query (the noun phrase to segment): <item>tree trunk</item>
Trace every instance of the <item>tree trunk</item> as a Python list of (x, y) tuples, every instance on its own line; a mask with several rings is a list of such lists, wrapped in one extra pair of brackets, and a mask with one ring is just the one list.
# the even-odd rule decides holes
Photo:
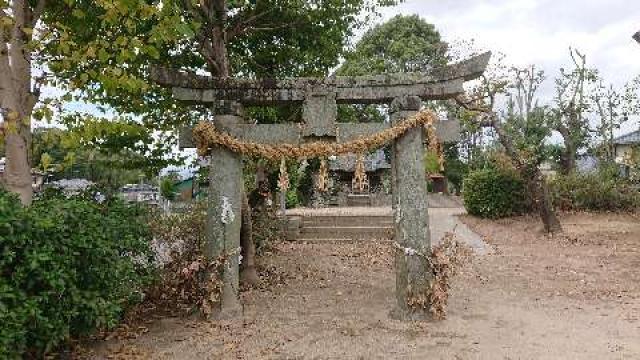
[(538, 212), (543, 223), (544, 229), (546, 233), (556, 233), (564, 231), (557, 217), (553, 206), (550, 192), (546, 181), (540, 171), (537, 169), (533, 171), (533, 173), (527, 180), (527, 185), (532, 196), (533, 204), (534, 209)]
[(0, 101), (0, 108), (4, 121), (6, 163), (5, 167), (4, 182), (8, 190), (17, 193), (23, 205), (31, 205), (33, 194), (30, 161), (29, 157), (31, 140), (31, 115), (38, 97), (38, 91), (31, 91), (31, 54), (27, 45), (32, 37), (23, 30), (34, 26), (39, 14), (34, 15), (28, 3), (23, 0), (15, 0), (11, 5), (14, 24), (11, 32), (5, 31), (0, 31), (0, 93), (2, 97)]
[(534, 208), (539, 214), (544, 226), (545, 232), (550, 233), (563, 232), (562, 227), (555, 213), (547, 183), (539, 168), (539, 164), (529, 165), (522, 161), (518, 152), (508, 135), (494, 117), (490, 123), (498, 135), (500, 142), (525, 181), (532, 198)]
[[(17, 130), (10, 130), (6, 132), (5, 141), (5, 151), (6, 161), (4, 177), (4, 181), (6, 189), (19, 195), (20, 200), (23, 205), (31, 205), (33, 194), (31, 168), (28, 157), (30, 142), (30, 129), (24, 125), (20, 124), (18, 119)], [(9, 120), (9, 124), (16, 124), (17, 123)], [(13, 129), (13, 125), (8, 127)]]
[(568, 130), (563, 131), (559, 131), (563, 138), (565, 148), (562, 150), (561, 155), (560, 163), (561, 167), (561, 174), (567, 175), (575, 171), (576, 167), (576, 156), (577, 150), (573, 140), (572, 140)]
[(240, 235), (241, 252), (242, 258), (240, 273), (240, 281), (247, 285), (253, 286), (259, 284), (259, 278), (255, 266), (255, 252), (256, 254), (255, 243), (253, 240), (253, 234), (251, 210), (246, 192), (243, 189), (242, 200), (242, 208), (241, 212), (242, 220)]

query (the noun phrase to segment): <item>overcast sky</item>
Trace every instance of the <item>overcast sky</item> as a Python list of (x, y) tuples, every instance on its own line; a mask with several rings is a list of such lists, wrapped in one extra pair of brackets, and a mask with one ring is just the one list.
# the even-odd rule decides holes
[[(620, 86), (640, 73), (640, 45), (630, 37), (640, 29), (640, 5), (638, 0), (409, 0), (398, 6), (384, 9), (381, 22), (399, 14), (418, 14), (437, 27), (445, 41), (451, 42), (457, 40), (474, 39), (478, 48), (501, 52), (506, 56), (506, 63), (521, 66), (535, 64), (543, 69), (549, 78), (556, 77), (561, 66), (569, 67), (569, 47), (575, 47), (587, 55), (587, 62), (599, 69), (606, 80)], [(551, 95), (551, 81), (542, 93), (542, 97)], [(637, 119), (633, 124), (627, 124), (626, 129), (638, 129)]]

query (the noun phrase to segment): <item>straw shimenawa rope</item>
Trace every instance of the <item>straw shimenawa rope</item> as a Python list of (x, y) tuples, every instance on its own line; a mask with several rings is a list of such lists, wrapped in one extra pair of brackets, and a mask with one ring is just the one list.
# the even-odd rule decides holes
[(217, 130), (211, 122), (203, 121), (196, 125), (193, 131), (193, 137), (200, 155), (206, 155), (209, 148), (216, 145), (225, 147), (234, 152), (254, 156), (259, 156), (271, 160), (276, 160), (284, 158), (311, 158), (332, 155), (339, 155), (349, 153), (363, 153), (380, 147), (401, 136), (410, 129), (423, 125), (430, 133), (435, 131), (433, 125), (437, 120), (436, 114), (430, 110), (424, 110), (392, 127), (372, 135), (360, 137), (354, 140), (344, 143), (339, 143), (319, 141), (302, 144), (279, 144), (275, 145), (241, 141), (226, 133)]

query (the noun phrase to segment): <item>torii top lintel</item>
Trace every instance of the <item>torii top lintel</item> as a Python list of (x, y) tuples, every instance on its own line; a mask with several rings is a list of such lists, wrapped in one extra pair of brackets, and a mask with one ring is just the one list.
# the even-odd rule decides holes
[(365, 104), (388, 103), (399, 96), (417, 96), (425, 100), (435, 100), (452, 98), (464, 92), (463, 83), (480, 77), (486, 68), (492, 53), (488, 52), (470, 58), (464, 61), (434, 69), (423, 73), (404, 73), (369, 76), (340, 76), (324, 78), (265, 79), (257, 80), (230, 78), (225, 79), (202, 76), (160, 67), (151, 68), (151, 77), (156, 83), (173, 88), (173, 96), (180, 100), (196, 103), (212, 103), (222, 100), (236, 101), (246, 105), (277, 105), (295, 102), (303, 102), (311, 96), (335, 96), (335, 103), (356, 103)]

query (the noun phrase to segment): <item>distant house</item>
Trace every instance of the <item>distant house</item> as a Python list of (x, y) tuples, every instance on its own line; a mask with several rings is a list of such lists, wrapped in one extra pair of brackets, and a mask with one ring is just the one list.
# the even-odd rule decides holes
[(640, 130), (639, 130), (617, 137), (613, 141), (615, 148), (615, 160), (617, 163), (624, 164), (626, 159), (630, 156), (634, 148), (640, 147)]
[(3, 183), (4, 175), (6, 160), (4, 157), (2, 158), (0, 158), (0, 184), (2, 184)]
[(96, 184), (86, 179), (63, 179), (51, 182), (45, 185), (48, 187), (55, 188), (62, 190), (66, 194), (70, 195), (74, 195), (82, 192), (95, 185)]
[(635, 148), (636, 151), (640, 150), (640, 130), (632, 132), (619, 137), (615, 138), (613, 142), (615, 147), (615, 162), (621, 165), (623, 173), (628, 175), (629, 169), (629, 162)]
[(539, 169), (544, 176), (552, 178), (552, 177), (556, 176), (557, 172), (555, 169), (555, 164), (551, 161), (544, 161), (539, 165)]
[(600, 165), (599, 159), (595, 156), (587, 154), (579, 155), (576, 160), (576, 167), (578, 172), (583, 173), (593, 173), (597, 171)]
[(151, 205), (158, 205), (160, 200), (160, 195), (158, 187), (146, 184), (126, 184), (120, 191), (120, 196), (125, 200), (131, 202), (138, 202), (145, 203)]

